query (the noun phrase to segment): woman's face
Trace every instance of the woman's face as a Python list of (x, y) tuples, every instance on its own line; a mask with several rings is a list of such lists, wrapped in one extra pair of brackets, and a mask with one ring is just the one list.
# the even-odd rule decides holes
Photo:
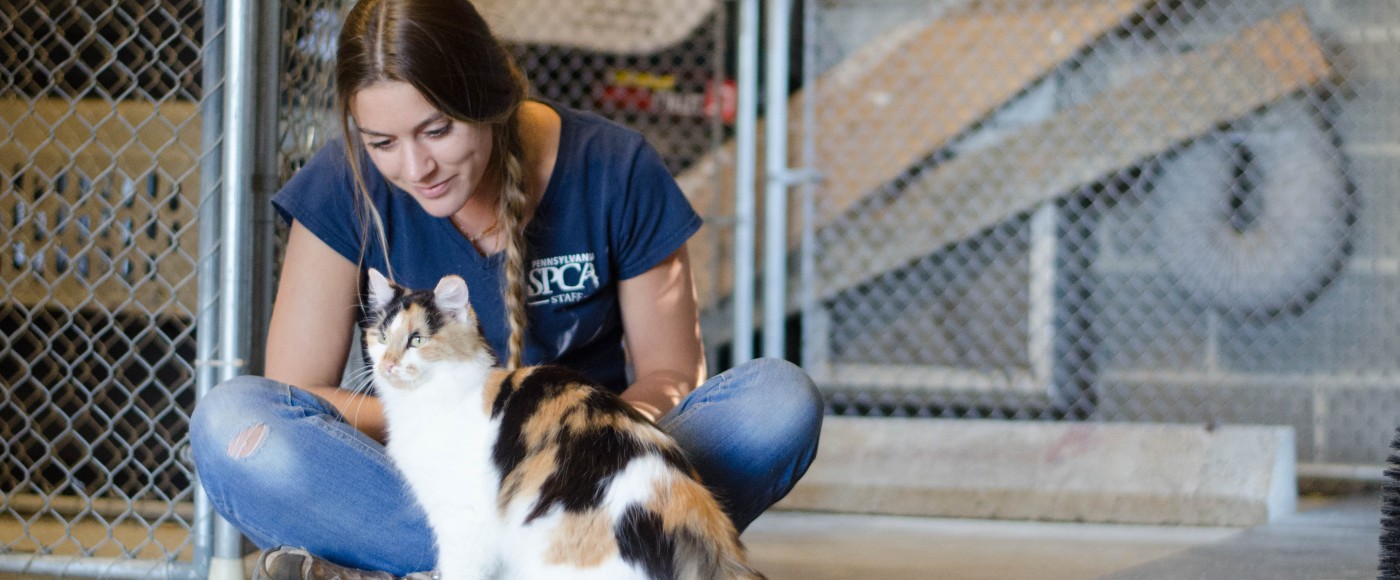
[(401, 81), (383, 81), (362, 89), (355, 94), (352, 109), (355, 125), (373, 163), (388, 180), (414, 197), (427, 213), (436, 217), (446, 217), (459, 210), (482, 182), (492, 150), (492, 134), (488, 125), (456, 121), (434, 108), (413, 86)]

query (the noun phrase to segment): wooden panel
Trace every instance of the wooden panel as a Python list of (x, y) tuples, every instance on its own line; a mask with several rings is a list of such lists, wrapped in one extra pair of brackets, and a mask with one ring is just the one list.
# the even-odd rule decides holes
[(201, 123), (197, 103), (175, 101), (158, 104), (129, 101), (0, 98), (0, 159), (0, 282), (6, 286), (8, 300), (27, 305), (51, 305), (74, 309), (95, 306), (111, 310), (127, 308), (141, 312), (191, 316), (197, 309), (198, 225), (195, 218), (200, 203), (199, 164)]
[(1234, 39), (1197, 50), (1165, 64), (1164, 69), (1142, 77), (1009, 137), (999, 145), (956, 158), (919, 177), (893, 202), (852, 219), (854, 227), (833, 227), (818, 235), (836, 247), (885, 241), (861, 259), (818, 257), (820, 277), (826, 284), (818, 293), (826, 297), (933, 252), (1043, 203), (1098, 181), (1316, 83), (1332, 73), (1300, 9), (1294, 9), (1245, 30)]
[[(826, 224), (908, 168), (938, 150), (1054, 68), (1153, 3), (1149, 0), (1094, 1), (1067, 6), (1045, 0), (997, 0), (974, 2), (930, 22), (912, 24), (883, 35), (819, 78), (815, 95), (820, 99), (817, 153), (826, 173), (818, 222)], [(734, 194), (733, 162), (735, 146), (731, 140), (715, 155), (705, 158), (677, 179), (695, 206), (702, 212), (732, 213)], [(732, 290), (731, 240), (723, 239), (714, 244), (692, 243), (691, 252), (698, 273), (716, 276), (699, 282), (702, 306), (708, 306)], [(801, 144), (801, 115), (805, 95), (798, 93), (789, 100), (790, 167), (798, 164)], [(794, 218), (789, 224), (789, 247), (795, 247), (801, 226)], [(761, 175), (764, 161), (760, 150), (758, 166)], [(715, 235), (712, 224), (703, 235)]]
[(475, 5), (498, 37), (507, 42), (560, 45), (599, 51), (642, 55), (666, 49), (686, 39), (707, 19), (712, 17), (717, 4), (716, 0), (585, 0), (475, 0)]

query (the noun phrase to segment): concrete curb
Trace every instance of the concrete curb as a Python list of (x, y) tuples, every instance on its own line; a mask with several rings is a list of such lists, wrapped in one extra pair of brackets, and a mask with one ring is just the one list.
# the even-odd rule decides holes
[(1296, 506), (1296, 458), (1292, 428), (1268, 426), (1226, 426), (1210, 429), (1195, 425), (1043, 422), (826, 417), (820, 450), (811, 470), (777, 509), (946, 517), (1215, 526), (1253, 526), (1293, 513)]

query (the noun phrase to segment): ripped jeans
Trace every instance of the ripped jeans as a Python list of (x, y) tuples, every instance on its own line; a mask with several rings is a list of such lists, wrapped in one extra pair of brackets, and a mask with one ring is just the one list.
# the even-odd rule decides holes
[[(201, 482), (216, 510), (263, 549), (280, 545), (298, 546), (337, 564), (401, 575), (434, 568), (433, 538), (425, 516), (380, 443), (353, 428), (331, 404), (311, 393), (261, 377), (242, 376), (217, 386), (198, 402), (190, 426), (194, 457)], [(779, 359), (759, 359), (740, 365), (706, 381), (657, 423), (675, 438), (740, 530), (790, 491), (815, 457), (823, 410), (822, 399), (803, 370)]]

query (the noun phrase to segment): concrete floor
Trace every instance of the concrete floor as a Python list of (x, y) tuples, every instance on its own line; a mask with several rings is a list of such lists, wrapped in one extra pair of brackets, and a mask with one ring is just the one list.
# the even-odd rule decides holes
[(757, 567), (773, 580), (861, 579), (866, 580), (941, 578), (958, 579), (1021, 579), (1058, 580), (1102, 578), (1114, 580), (1163, 579), (1257, 580), (1330, 580), (1376, 578), (1378, 557), (1379, 498), (1372, 493), (1343, 497), (1309, 498), (1301, 502), (1299, 512), (1271, 524), (1249, 529), (964, 520), (778, 512), (763, 515), (743, 536)]
[[(1378, 558), (1379, 500), (1375, 492), (1349, 496), (1309, 498), (1301, 501), (1299, 513), (1266, 526), (1247, 529), (939, 519), (772, 511), (757, 520), (743, 536), (756, 566), (773, 580), (883, 579), (1016, 579), (1059, 580), (1102, 578), (1111, 580), (1176, 579), (1286, 580), (1290, 579), (1327, 580), (1375, 578)], [(0, 518), (0, 546), (20, 536), (20, 530), (13, 521)], [(0, 578), (45, 578), (41, 577), (0, 573)]]

